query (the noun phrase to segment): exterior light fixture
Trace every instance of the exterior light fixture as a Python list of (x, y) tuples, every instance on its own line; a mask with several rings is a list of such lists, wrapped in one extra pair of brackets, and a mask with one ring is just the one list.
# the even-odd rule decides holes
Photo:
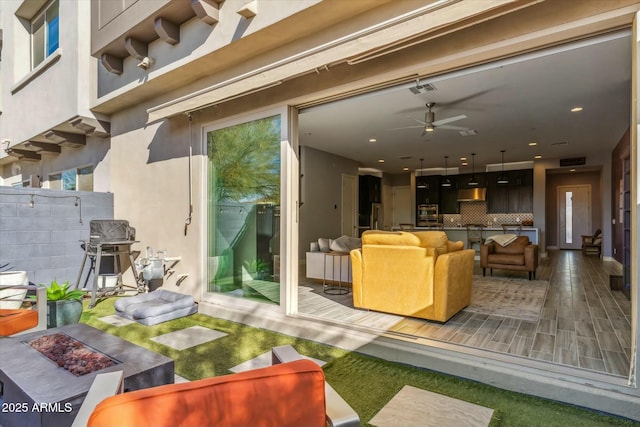
[(147, 56), (145, 56), (137, 66), (139, 68), (146, 71), (147, 70), (155, 63), (155, 59)]
[[(422, 181), (417, 184), (417, 188), (422, 189), (424, 189), (428, 187)], [(423, 158), (421, 158), (420, 161), (420, 173), (423, 168)], [(417, 176), (416, 181), (418, 181), (418, 177)]]
[(479, 183), (477, 179), (475, 177), (475, 154), (477, 153), (472, 153), (472, 175), (470, 179), (468, 180), (467, 185), (472, 186), (477, 186)]
[(507, 177), (504, 173), (504, 157), (505, 149), (501, 150), (502, 160), (501, 162), (502, 166), (502, 170), (501, 175), (498, 176), (497, 184), (508, 184), (509, 182), (508, 178)]
[(448, 156), (444, 156), (445, 160), (445, 176), (443, 181), (441, 185), (443, 187), (451, 187), (452, 185), (451, 181), (450, 180), (447, 175), (448, 167)]

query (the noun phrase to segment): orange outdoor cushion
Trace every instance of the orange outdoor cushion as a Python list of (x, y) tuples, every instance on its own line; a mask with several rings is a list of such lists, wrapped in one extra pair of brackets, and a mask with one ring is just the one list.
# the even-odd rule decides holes
[(97, 405), (87, 422), (89, 427), (148, 426), (162, 427), (197, 426), (223, 426), (228, 427), (265, 426), (292, 427), (309, 426), (326, 427), (325, 381), (323, 372), (317, 364), (308, 360), (298, 360), (259, 369), (184, 383), (166, 385), (119, 394), (106, 399)]
[(26, 330), (34, 327), (38, 325), (38, 313), (36, 310), (26, 309), (0, 309), (0, 336), (9, 336)]

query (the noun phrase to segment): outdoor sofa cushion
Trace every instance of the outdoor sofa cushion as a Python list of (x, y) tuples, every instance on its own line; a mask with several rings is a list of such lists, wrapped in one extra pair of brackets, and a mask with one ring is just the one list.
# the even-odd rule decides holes
[(121, 316), (138, 322), (147, 325), (152, 325), (171, 320), (192, 314), (198, 311), (194, 298), (190, 295), (182, 294), (161, 289), (131, 297), (118, 299), (114, 305), (117, 314)]

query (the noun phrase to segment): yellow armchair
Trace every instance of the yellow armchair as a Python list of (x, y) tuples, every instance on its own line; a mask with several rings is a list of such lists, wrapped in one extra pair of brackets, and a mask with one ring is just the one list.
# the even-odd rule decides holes
[(362, 234), (362, 248), (351, 251), (354, 307), (444, 322), (469, 304), (471, 297), (471, 285), (475, 250), (462, 250), (461, 242), (449, 242), (443, 231), (403, 232), (388, 232), (371, 230)]

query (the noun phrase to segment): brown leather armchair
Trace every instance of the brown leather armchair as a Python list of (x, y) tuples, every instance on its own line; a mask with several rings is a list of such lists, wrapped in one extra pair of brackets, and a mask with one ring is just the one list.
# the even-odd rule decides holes
[(530, 280), (535, 277), (535, 272), (538, 265), (538, 245), (531, 244), (527, 236), (518, 236), (513, 242), (503, 247), (495, 242), (488, 243), (481, 246), (480, 261), (484, 277), (486, 268), (490, 268), (493, 275), (493, 269), (515, 270), (528, 271)]

